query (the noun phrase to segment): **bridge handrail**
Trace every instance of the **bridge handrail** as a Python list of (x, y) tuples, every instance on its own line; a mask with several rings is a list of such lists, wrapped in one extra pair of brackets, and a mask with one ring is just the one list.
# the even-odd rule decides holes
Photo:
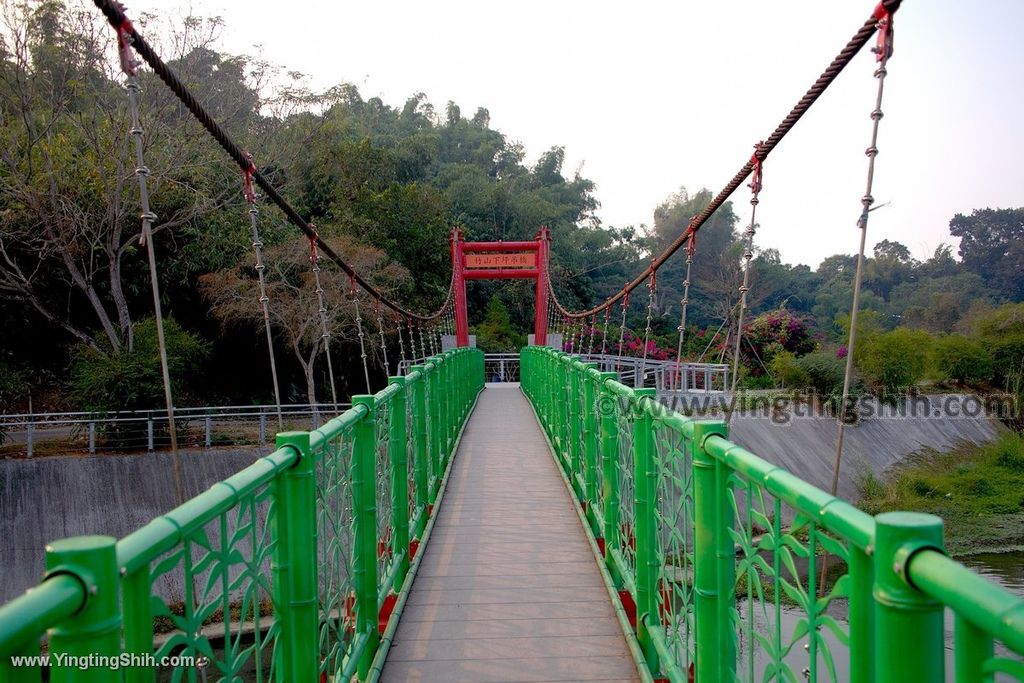
[[(12, 656), (39, 656), (43, 634), (49, 633), (49, 653), (73, 656), (66, 664), (51, 659), (54, 680), (67, 680), (82, 657), (155, 656), (182, 654), (200, 657), (227, 679), (233, 679), (242, 666), (254, 666), (259, 681), (273, 668), (275, 680), (312, 680), (322, 675), (335, 680), (366, 679), (395, 606), (410, 589), (412, 560), (421, 542), (447, 465), (483, 380), (483, 356), (474, 349), (457, 349), (428, 359), (372, 396), (353, 396), (353, 407), (313, 431), (279, 433), (277, 450), (119, 540), (107, 537), (82, 537), (55, 542), (47, 547), (48, 577), (24, 595), (0, 607), (0, 681), (39, 680), (41, 664), (15, 666)], [(97, 667), (90, 681), (153, 681), (152, 666), (132, 666), (120, 670)], [(163, 583), (179, 581), (185, 597), (179, 604), (161, 592)], [(214, 650), (210, 638), (224, 637), (224, 648)], [(252, 633), (252, 644), (243, 647), (243, 632)], [(208, 630), (217, 624), (219, 636)]]
[[(804, 676), (838, 681), (834, 648), (849, 647), (849, 680), (944, 681), (943, 609), (950, 608), (955, 616), (954, 657), (958, 681), (985, 681), (995, 672), (1006, 672), (1024, 681), (1024, 664), (994, 650), (994, 640), (1016, 655), (1024, 655), (1024, 601), (943, 554), (941, 521), (938, 517), (916, 513), (887, 513), (873, 517), (728, 440), (724, 422), (686, 417), (657, 402), (652, 389), (633, 389), (579, 356), (531, 346), (522, 351), (522, 383), (599, 544), (609, 576), (631, 616), (636, 637), (652, 677), (678, 681), (761, 680), (755, 666), (771, 667), (777, 678), (795, 677), (793, 657), (805, 658)], [(779, 620), (784, 598), (800, 616), (787, 634)], [(832, 613), (846, 604), (848, 629)], [(816, 585), (821, 566), (829, 570), (824, 587)], [(754, 616), (763, 612), (763, 624), (755, 624)], [(766, 660), (755, 665), (755, 650)]]

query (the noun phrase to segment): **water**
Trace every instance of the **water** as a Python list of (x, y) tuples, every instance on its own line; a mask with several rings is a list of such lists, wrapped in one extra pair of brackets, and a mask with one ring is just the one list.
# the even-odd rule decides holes
[(1019, 597), (1024, 598), (1024, 551), (1015, 551), (1017, 552), (979, 554), (959, 559), (963, 564), (977, 573), (1002, 586)]

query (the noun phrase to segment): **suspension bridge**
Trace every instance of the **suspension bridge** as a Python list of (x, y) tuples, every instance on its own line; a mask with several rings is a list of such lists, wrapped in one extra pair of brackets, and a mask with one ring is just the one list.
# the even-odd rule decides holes
[[(860, 247), (849, 345), (852, 350), (885, 76), (893, 50), (892, 24), (899, 0), (885, 0), (736, 175), (671, 245), (617, 293), (587, 311), (570, 311), (559, 302), (549, 269), (550, 233), (542, 227), (532, 241), (475, 243), (452, 231), (452, 282), (443, 304), (431, 314), (411, 311), (381, 293), (320, 238), (166, 65), (114, 1), (94, 0), (116, 31), (129, 97), (142, 222), (157, 321), (161, 312), (139, 109), (138, 55), (199, 121), (242, 171), (268, 338), (271, 301), (264, 288), (258, 207), (273, 204), (309, 241), (334, 404), (338, 404), (320, 276), (322, 260), (348, 277), (368, 392), (316, 430), (278, 433), (276, 450), (123, 538), (91, 536), (55, 540), (46, 547), (44, 578), (38, 585), (0, 608), (0, 681), (29, 681), (581, 681), (585, 680), (910, 682), (1024, 680), (1024, 601), (947, 557), (941, 518), (898, 512), (872, 516), (834, 495), (841, 465), (844, 421), (839, 419), (831, 493), (729, 440), (729, 419), (700, 419), (676, 413), (657, 400), (659, 392), (734, 392), (764, 161), (857, 53), (875, 39), (877, 98), (872, 106), (867, 188), (860, 201)], [(751, 210), (734, 326), (732, 367), (682, 359), (692, 262), (701, 225), (749, 178)], [(489, 364), (471, 344), (466, 308), (467, 279), (532, 279), (537, 296), (531, 345)], [(658, 270), (684, 246), (686, 266), (677, 358), (666, 362), (647, 358)], [(646, 284), (649, 292), (642, 357), (623, 358), (625, 316), (631, 295)], [(386, 387), (372, 392), (365, 338), (379, 334), (386, 369), (396, 368)], [(173, 396), (165, 357), (163, 366), (171, 451), (176, 452)], [(270, 376), (280, 416), (281, 404), (273, 347), (268, 343)]]

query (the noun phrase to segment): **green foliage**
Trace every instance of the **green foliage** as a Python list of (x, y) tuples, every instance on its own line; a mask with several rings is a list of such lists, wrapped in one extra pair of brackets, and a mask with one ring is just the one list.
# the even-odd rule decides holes
[(744, 362), (754, 375), (764, 374), (761, 363), (770, 364), (774, 354), (781, 350), (798, 356), (811, 352), (817, 343), (813, 336), (813, 328), (809, 318), (783, 308), (763, 313), (756, 317), (745, 327), (744, 334), (746, 345), (740, 349), (744, 352)]
[(473, 332), (477, 335), (477, 343), (480, 348), (490, 353), (508, 353), (517, 352), (525, 345), (526, 336), (513, 328), (508, 310), (500, 299), (496, 297), (489, 301), (483, 322), (474, 328)]
[[(99, 352), (84, 345), (79, 347), (73, 361), (70, 387), (73, 401), (84, 410), (100, 412), (159, 408), (163, 402), (163, 386), (155, 320), (148, 317), (135, 325), (133, 350)], [(202, 364), (209, 353), (209, 344), (194, 334), (183, 329), (172, 319), (164, 320), (169, 369), (176, 403), (180, 403), (187, 399), (188, 391), (202, 375)]]
[(768, 365), (771, 375), (786, 388), (795, 389), (803, 389), (811, 385), (810, 373), (800, 365), (796, 355), (790, 351), (780, 350), (775, 353)]
[[(1024, 498), (1020, 495), (1024, 487), (1024, 434), (1005, 431), (996, 441), (978, 445), (966, 445), (948, 453), (926, 452), (914, 455), (883, 479), (869, 474), (862, 477), (859, 484), (861, 496), (858, 506), (872, 514), (895, 510), (928, 512), (942, 516), (947, 521), (947, 543), (954, 552), (969, 551), (987, 543), (1003, 546), (1024, 541)], [(1005, 529), (1001, 537), (992, 536), (992, 529)]]
[(950, 222), (950, 234), (961, 238), (959, 252), (965, 267), (980, 276), (988, 286), (997, 292), (997, 298), (1018, 301), (1024, 298), (1024, 208), (1010, 209), (995, 209), (987, 208), (973, 211), (969, 217), (958, 213)]
[(0, 412), (12, 412), (8, 408), (25, 399), (30, 389), (28, 372), (9, 363), (0, 361)]
[(1006, 304), (979, 316), (975, 323), (976, 332), (984, 345), (991, 350), (993, 358), (993, 373), (995, 381), (1008, 389), (1011, 379), (1024, 368), (1024, 303)]
[(817, 351), (796, 359), (796, 367), (806, 375), (806, 384), (820, 396), (827, 397), (840, 394), (842, 387), (845, 368), (845, 362), (836, 356), (835, 352), (823, 351)]
[(975, 384), (987, 381), (991, 378), (993, 370), (993, 355), (980, 340), (968, 338), (962, 335), (953, 334), (937, 338), (932, 345), (932, 362), (939, 380), (964, 384)]
[(924, 331), (898, 328), (891, 331), (866, 340), (863, 346), (863, 354), (857, 353), (857, 363), (868, 380), (887, 394), (894, 394), (899, 391), (913, 386), (923, 378), (928, 368), (929, 352), (931, 344), (931, 336)]

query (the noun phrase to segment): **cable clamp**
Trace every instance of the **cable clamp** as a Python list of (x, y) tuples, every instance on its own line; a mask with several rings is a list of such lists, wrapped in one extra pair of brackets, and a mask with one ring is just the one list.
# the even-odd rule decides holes
[(696, 217), (692, 217), (686, 231), (688, 238), (687, 252), (688, 258), (692, 258), (695, 253), (696, 247), (696, 235), (697, 231), (694, 224)]
[(751, 183), (748, 185), (755, 196), (762, 190), (762, 160), (759, 155), (761, 154), (764, 145), (764, 141), (760, 141), (754, 145), (755, 151), (751, 157), (752, 169)]
[(318, 243), (319, 237), (314, 225), (310, 223), (309, 227), (313, 231), (309, 238), (310, 247), (309, 248), (309, 258), (310, 262), (313, 266), (317, 265), (319, 259), (317, 243)]
[(872, 50), (876, 55), (876, 61), (883, 62), (890, 58), (893, 53), (893, 19), (892, 15), (885, 6), (884, 2), (880, 2), (874, 11), (874, 16), (877, 21), (876, 25), (878, 33), (878, 38), (876, 46)]
[(242, 170), (243, 176), (243, 195), (246, 201), (251, 204), (255, 204), (256, 198), (253, 185), (253, 180), (256, 170), (250, 153), (247, 150), (244, 155), (249, 165)]
[(118, 50), (120, 65), (123, 72), (129, 76), (135, 76), (138, 63), (135, 59), (131, 47), (133, 40), (134, 29), (132, 23), (126, 16), (124, 6), (119, 2), (114, 4), (122, 17), (121, 21), (115, 28), (117, 34)]

